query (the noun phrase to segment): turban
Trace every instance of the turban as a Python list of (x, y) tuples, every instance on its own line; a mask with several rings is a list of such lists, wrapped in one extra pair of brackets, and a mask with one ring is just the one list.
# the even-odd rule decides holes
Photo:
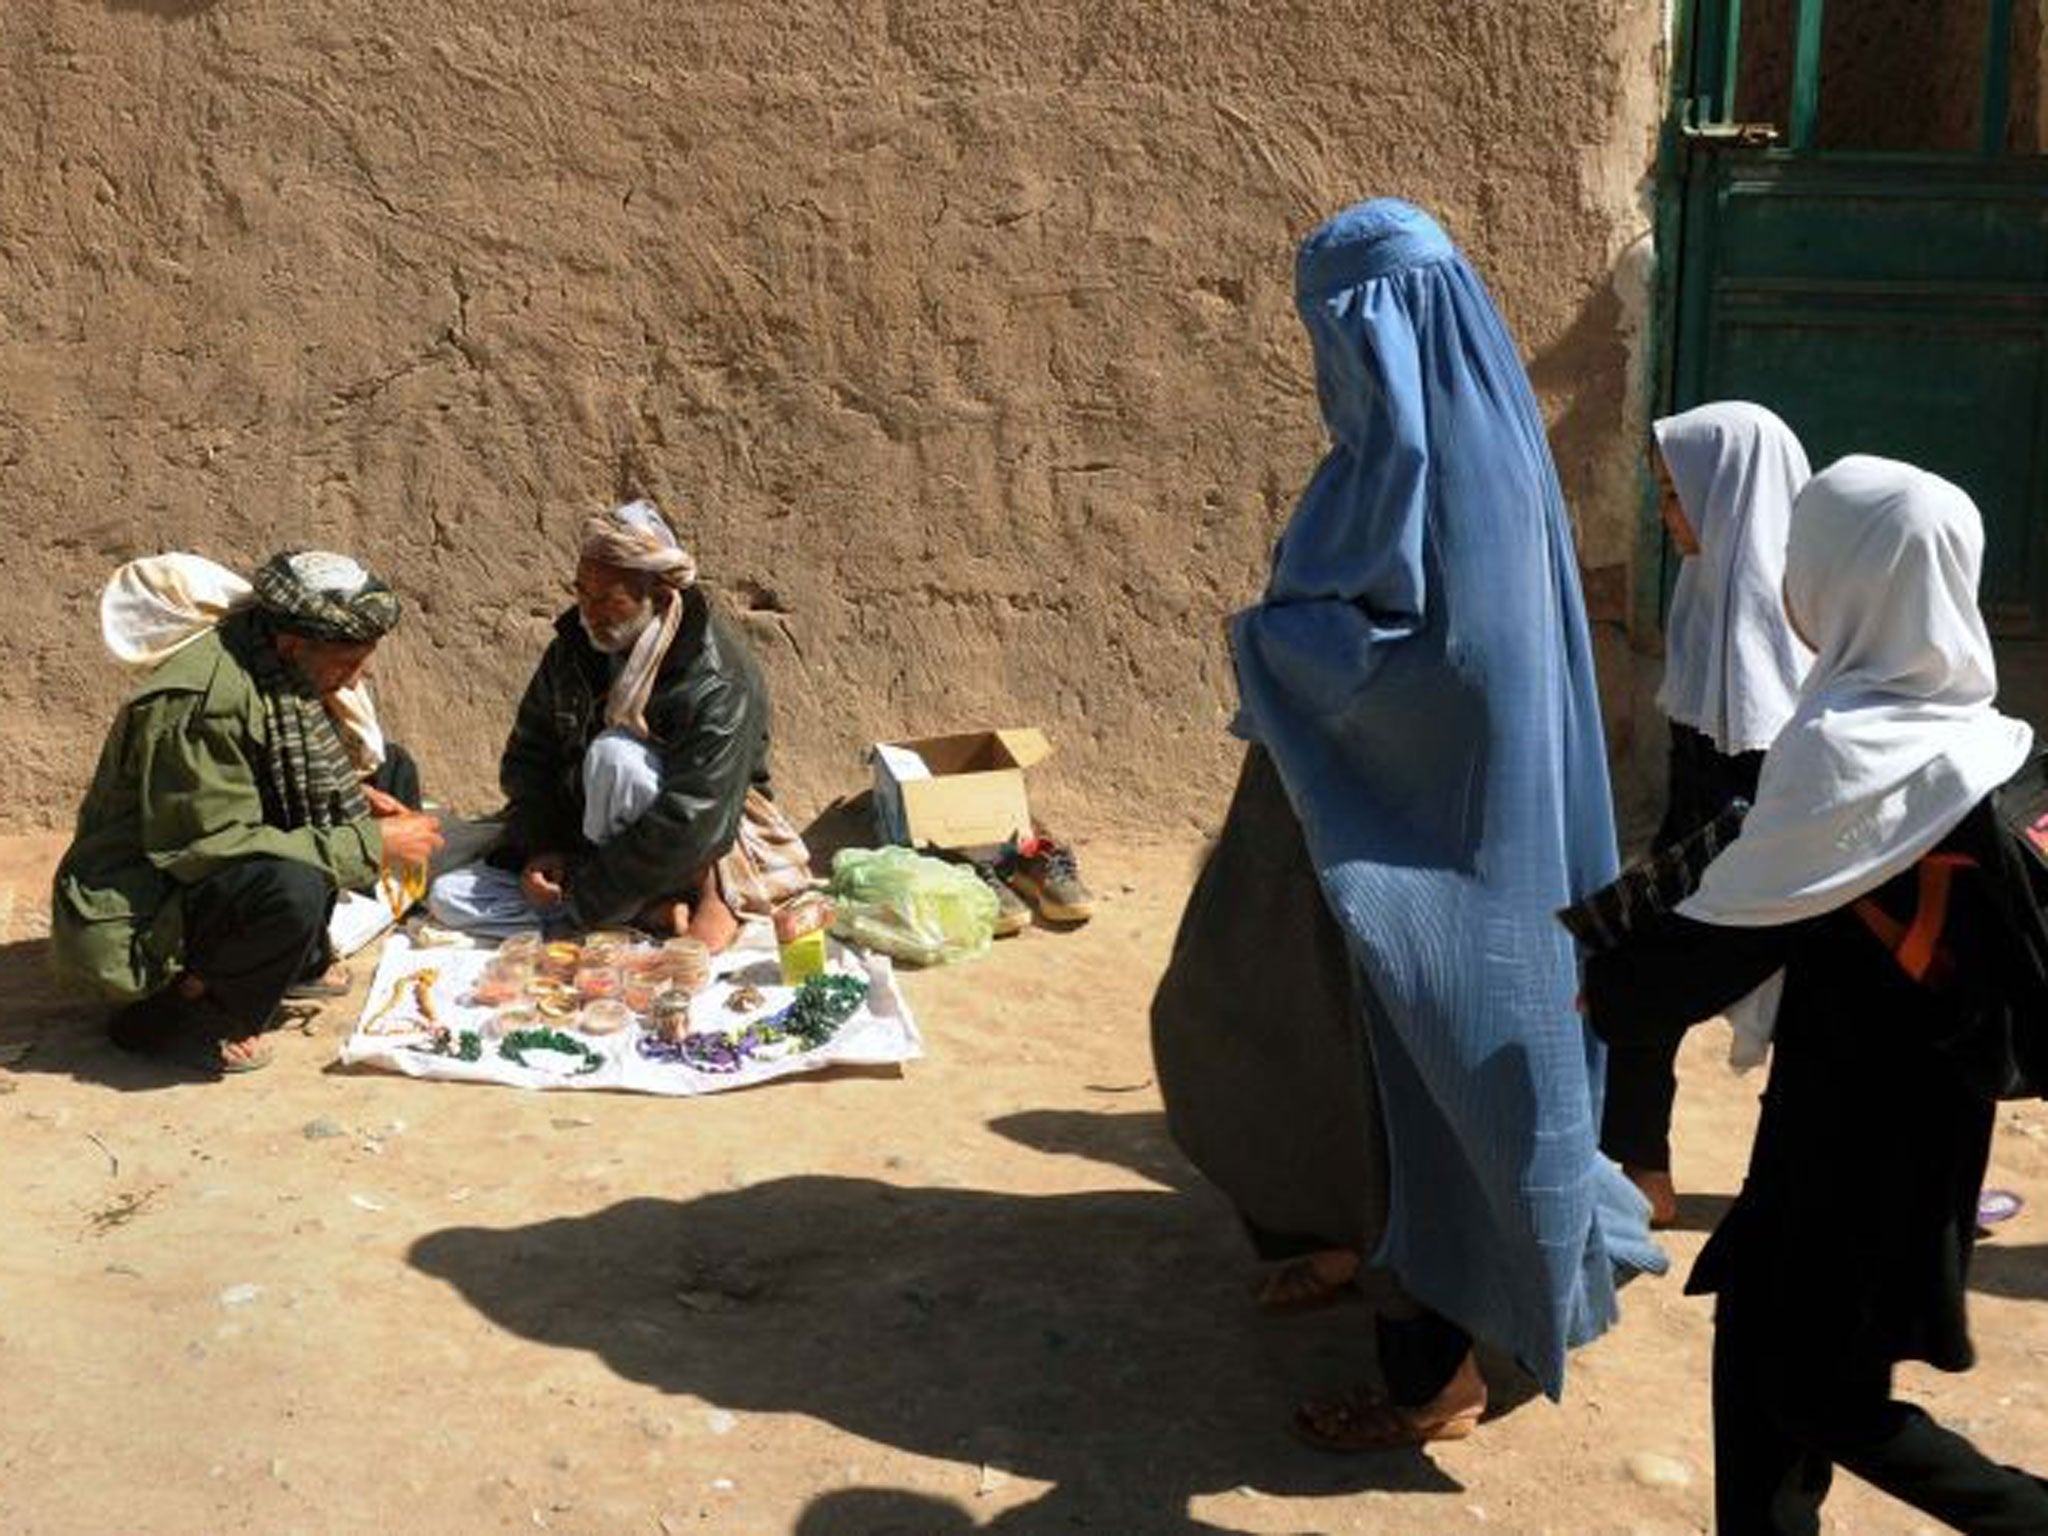
[(257, 603), (277, 629), (318, 641), (360, 644), (379, 640), (398, 624), (401, 601), (389, 587), (348, 556), (320, 551), (284, 551), (273, 556), (255, 572), (252, 581)]
[(645, 713), (656, 675), (680, 627), (683, 609), (681, 594), (696, 584), (697, 564), (650, 502), (638, 500), (586, 519), (579, 548), (579, 558), (652, 576), (655, 580), (653, 617), (640, 633), (612, 685), (607, 701), (606, 723), (645, 740), (649, 733)]

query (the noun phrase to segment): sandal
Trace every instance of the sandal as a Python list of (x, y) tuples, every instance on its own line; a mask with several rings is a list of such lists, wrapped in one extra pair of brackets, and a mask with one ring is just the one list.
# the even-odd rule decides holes
[(1356, 1272), (1342, 1280), (1332, 1280), (1317, 1266), (1315, 1255), (1290, 1261), (1268, 1276), (1258, 1288), (1256, 1299), (1260, 1310), (1271, 1315), (1296, 1315), (1320, 1310), (1362, 1296), (1356, 1284)]
[(299, 980), (286, 989), (284, 997), (290, 1000), (334, 999), (346, 996), (352, 988), (352, 976), (345, 963), (337, 962), (320, 973)]
[(1309, 1400), (1296, 1409), (1291, 1426), (1296, 1438), (1315, 1449), (1340, 1453), (1362, 1453), (1414, 1448), (1430, 1443), (1463, 1439), (1473, 1434), (1487, 1407), (1487, 1393), (1474, 1356), (1468, 1354), (1449, 1384), (1431, 1402), (1412, 1408), (1395, 1404), (1383, 1396), (1363, 1390)]
[(260, 1070), (272, 1064), (275, 1058), (275, 1050), (256, 1035), (237, 1040), (218, 1040), (214, 1046), (214, 1062), (216, 1070), (223, 1076), (244, 1074)]
[(185, 1068), (209, 1078), (242, 1075), (261, 1070), (274, 1061), (274, 1049), (257, 1035), (232, 1039), (195, 1029), (185, 1031), (165, 1050), (164, 1055)]

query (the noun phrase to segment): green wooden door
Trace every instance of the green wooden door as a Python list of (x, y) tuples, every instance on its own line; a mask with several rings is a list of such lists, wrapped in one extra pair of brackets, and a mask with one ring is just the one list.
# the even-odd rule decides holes
[[(1995, 630), (2010, 636), (2040, 634), (2048, 617), (2048, 408), (2048, 159), (2015, 144), (2008, 111), (2014, 31), (2010, 0), (1983, 0), (1983, 66), (1967, 76), (1974, 142), (1960, 147), (1857, 148), (1854, 131), (1826, 134), (1827, 93), (1842, 73), (1827, 69), (1821, 0), (1789, 0), (1742, 15), (1742, 0), (1697, 0), (1681, 60), (1680, 120), (1672, 138), (1678, 261), (1664, 402), (1674, 410), (1717, 398), (1751, 398), (1779, 412), (1802, 438), (1816, 467), (1855, 451), (1908, 459), (1955, 481), (1977, 500), (1988, 530), (1983, 602)], [(1744, 56), (1761, 47), (1789, 60), (1791, 81), (1779, 101), (1785, 121), (1743, 121)], [(1879, 121), (1864, 137), (1898, 137), (1898, 124)], [(1760, 37), (1760, 20), (1790, 31)]]

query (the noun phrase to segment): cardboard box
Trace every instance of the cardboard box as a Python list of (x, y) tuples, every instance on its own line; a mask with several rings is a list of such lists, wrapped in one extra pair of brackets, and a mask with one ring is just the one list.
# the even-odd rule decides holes
[(873, 797), (877, 834), (884, 842), (951, 849), (998, 844), (1017, 834), (1030, 835), (1032, 825), (1023, 772), (1049, 755), (1052, 746), (1035, 727), (981, 731), (876, 744), (870, 751), (874, 782)]

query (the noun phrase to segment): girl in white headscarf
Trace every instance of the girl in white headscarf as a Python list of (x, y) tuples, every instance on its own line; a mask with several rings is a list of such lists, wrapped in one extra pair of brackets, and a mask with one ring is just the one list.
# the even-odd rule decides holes
[[(1667, 848), (1713, 820), (1736, 800), (1753, 800), (1765, 750), (1791, 715), (1812, 654), (1787, 622), (1780, 594), (1793, 501), (1810, 478), (1809, 462), (1797, 438), (1779, 417), (1757, 404), (1733, 401), (1711, 403), (1655, 422), (1655, 461), (1666, 528), (1684, 559), (1667, 620), (1665, 677), (1657, 699), (1671, 723), (1667, 807), (1652, 847)], [(1610, 1054), (1601, 1146), (1651, 1200), (1653, 1225), (1668, 1225), (1678, 1213), (1668, 1144), (1676, 1084), (1674, 1052), (1662, 1044)]]
[(2033, 732), (1995, 709), (1996, 667), (1976, 602), (1984, 539), (1976, 508), (1958, 487), (1904, 464), (1859, 456), (1816, 476), (1797, 501), (1782, 589), (1789, 614), (1818, 654), (1793, 715), (1769, 748), (1750, 818), (1686, 904), (1586, 964), (1586, 1004), (1596, 1031), (1615, 1041), (1672, 1038), (1783, 970), (1773, 1059), (1747, 1180), (1695, 1267), (1687, 1290), (1718, 1295), (1714, 1376), (1717, 1530), (1812, 1533), (1836, 1464), (1959, 1531), (2048, 1533), (2048, 1484), (1999, 1464), (1889, 1391), (1894, 1363), (1910, 1359), (1957, 1371), (1972, 1363), (1963, 1300), (1997, 1095), (2014, 1082), (2009, 1024), (2048, 1009), (2038, 966), (2041, 913), (1990, 797), (2027, 762)]

